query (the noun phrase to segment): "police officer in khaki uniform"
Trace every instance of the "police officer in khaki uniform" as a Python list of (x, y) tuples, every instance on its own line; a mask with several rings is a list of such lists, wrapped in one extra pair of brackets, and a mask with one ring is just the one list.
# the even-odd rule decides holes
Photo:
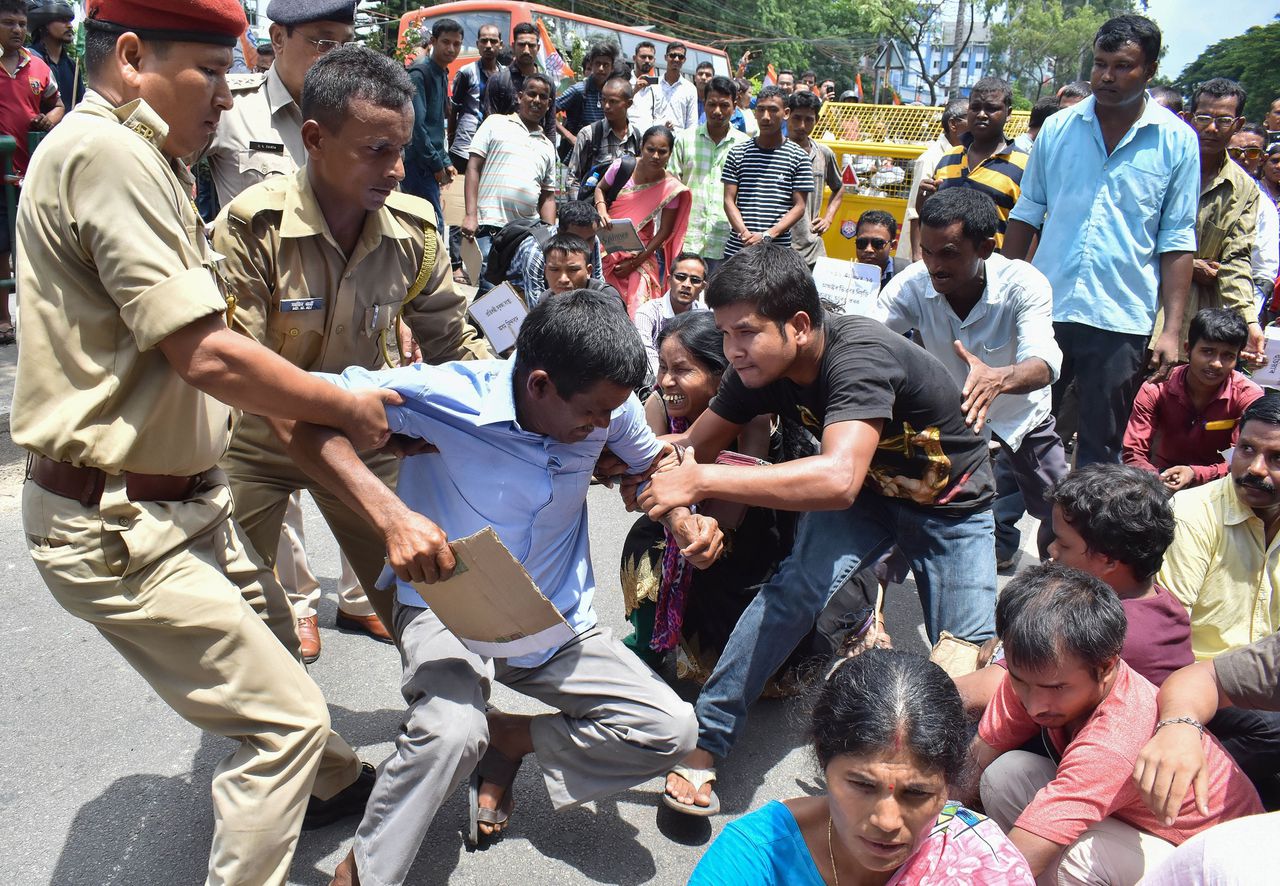
[(288, 175), (305, 163), (306, 153), (301, 141), (302, 116), (300, 106), (304, 78), (313, 63), (324, 54), (354, 39), (355, 0), (271, 0), (265, 13), (272, 23), (268, 32), (277, 58), (266, 74), (245, 74), (227, 78), (234, 96), (234, 107), (221, 118), (216, 134), (204, 154), (210, 165), (220, 206), (224, 208), (245, 189), (273, 175)]
[[(307, 161), (301, 135), (302, 121), (300, 106), (303, 81), (308, 70), (324, 53), (353, 39), (354, 0), (273, 0), (266, 9), (271, 22), (269, 47), (279, 45), (280, 63), (264, 74), (229, 76), (228, 80), (236, 103), (220, 120), (218, 129), (203, 156), (209, 165), (220, 206), (225, 207), (246, 189), (272, 176), (292, 174)], [(309, 664), (320, 657), (322, 646), (316, 611), (322, 592), (306, 558), (301, 498), (297, 493), (289, 499), (274, 561), (277, 575), (293, 607), (303, 660)], [(391, 638), (376, 615), (348, 559), (342, 555), (338, 588), (337, 626), (344, 629), (361, 631), (388, 643)]]
[[(404, 173), (401, 151), (411, 136), (413, 86), (401, 65), (365, 47), (350, 45), (324, 55), (309, 71), (304, 86), (302, 139), (308, 154), (308, 164), (292, 176), (275, 177), (248, 189), (225, 208), (214, 225), (213, 248), (225, 257), (224, 276), (237, 301), (234, 325), (305, 370), (337, 373), (353, 365), (373, 369), (400, 364), (397, 329), (400, 314), (428, 362), (490, 357), (489, 349), (466, 319), (466, 301), (453, 287), (449, 258), (429, 202), (395, 190)], [(370, 524), (302, 471), (265, 420), (245, 414), (222, 465), (231, 480), (237, 519), (259, 554), (271, 562), (288, 498), (300, 488), (310, 491), (384, 622), (390, 624), (390, 595), (374, 588), (385, 559), (385, 541)], [(389, 453), (371, 453), (366, 462), (387, 485), (394, 487), (397, 463)]]
[(51, 134), (29, 169), (17, 221), (20, 253), (18, 289), (24, 308), (11, 427), (13, 439), (31, 453), (23, 500), (23, 525), (36, 568), (60, 606), (95, 627), (173, 710), (197, 726), (240, 742), (213, 773), (214, 828), (208, 883), (284, 883), (304, 817), (317, 825), (362, 810), (374, 778), (330, 727), (323, 695), (285, 645), (294, 628), (283, 592), (231, 518), (231, 494), (216, 462), (227, 448), (236, 408), (341, 426), (372, 447), (388, 439), (382, 396), (369, 392), (348, 397), (225, 326), (227, 303), (191, 197), (193, 179), (180, 160), (197, 152), (232, 101), (224, 78), (246, 19), (238, 0), (188, 0), (179, 9), (169, 0), (89, 0), (85, 65), (94, 88)]

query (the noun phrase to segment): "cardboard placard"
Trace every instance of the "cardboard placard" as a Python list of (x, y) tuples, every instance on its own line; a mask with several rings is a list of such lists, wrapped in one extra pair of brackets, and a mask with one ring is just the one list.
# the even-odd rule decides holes
[(885, 313), (879, 306), (878, 302), (881, 280), (881, 270), (878, 266), (825, 257), (817, 259), (813, 276), (820, 298), (834, 306), (838, 313), (866, 316), (881, 320), (885, 318)]
[(1254, 371), (1251, 377), (1254, 382), (1260, 386), (1274, 388), (1280, 388), (1280, 328), (1273, 326), (1267, 326), (1265, 333), (1265, 349), (1266, 365)]
[(576, 633), (551, 602), (544, 596), (523, 567), (503, 544), (491, 526), (451, 543), (458, 566), (454, 574), (448, 581), (432, 584), (413, 583), (413, 587), (445, 626), (471, 651), (493, 658), (513, 658), (559, 647), (574, 637)]
[(515, 345), (518, 333), (528, 309), (519, 295), (509, 283), (503, 282), (482, 296), (477, 297), (470, 305), (470, 313), (479, 325), (496, 353), (502, 353)]
[(643, 249), (644, 245), (633, 222), (628, 218), (612, 219), (608, 226), (596, 233), (602, 248), (606, 253), (625, 252), (638, 252)]

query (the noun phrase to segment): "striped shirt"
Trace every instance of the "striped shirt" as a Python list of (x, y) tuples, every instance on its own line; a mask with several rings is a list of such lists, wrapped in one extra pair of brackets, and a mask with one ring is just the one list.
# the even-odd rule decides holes
[(990, 156), (974, 169), (970, 169), (968, 152), (973, 138), (967, 132), (962, 138), (961, 144), (948, 151), (939, 162), (934, 174), (939, 190), (949, 187), (969, 187), (990, 196), (998, 209), (999, 221), (996, 237), (997, 249), (1001, 248), (1008, 218), (1021, 193), (1021, 179), (1030, 155), (1010, 142), (1006, 142), (1002, 150)]
[(533, 219), (538, 217), (538, 204), (543, 192), (551, 192), (554, 188), (557, 158), (553, 146), (541, 129), (530, 131), (517, 114), (489, 116), (482, 122), (471, 143), (469, 150), (471, 156), (483, 158), (485, 162), (480, 177), (477, 201), (478, 226), (502, 227), (519, 218)]
[[(814, 189), (812, 166), (808, 153), (789, 139), (776, 149), (761, 149), (754, 138), (735, 146), (729, 153), (722, 175), (722, 183), (737, 185), (736, 204), (747, 231), (763, 233), (774, 225), (792, 208), (795, 192), (809, 193)], [(724, 258), (733, 257), (742, 247), (742, 242), (736, 232), (730, 232), (725, 248)], [(790, 229), (776, 236), (775, 243), (791, 245)]]

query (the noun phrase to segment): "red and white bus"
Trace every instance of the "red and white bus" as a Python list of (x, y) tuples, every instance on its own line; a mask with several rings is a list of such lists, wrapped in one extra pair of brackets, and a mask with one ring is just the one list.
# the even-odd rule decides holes
[(463, 26), (463, 47), (459, 57), (451, 67), (450, 76), (459, 68), (478, 58), (477, 41), (479, 27), (489, 24), (497, 26), (507, 47), (511, 45), (512, 28), (523, 22), (543, 23), (556, 49), (567, 58), (573, 46), (607, 38), (620, 47), (625, 58), (632, 60), (637, 44), (647, 41), (656, 45), (658, 70), (662, 70), (665, 47), (672, 42), (683, 42), (688, 49), (683, 71), (691, 75), (702, 61), (710, 61), (717, 75), (730, 76), (730, 63), (724, 51), (660, 33), (597, 19), (538, 4), (503, 0), (460, 0), (410, 12), (401, 17), (397, 39), (400, 44), (406, 43), (406, 33), (415, 28), (423, 35), (429, 35), (433, 23), (440, 18), (452, 18)]

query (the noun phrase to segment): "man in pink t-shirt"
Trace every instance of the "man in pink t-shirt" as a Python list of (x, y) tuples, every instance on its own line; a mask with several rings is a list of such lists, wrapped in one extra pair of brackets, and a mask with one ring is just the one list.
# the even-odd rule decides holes
[[(1008, 672), (981, 719), (971, 751), (980, 776), (981, 799), (988, 815), (1003, 825), (1041, 882), (1136, 884), (1148, 868), (1189, 837), (1217, 823), (1263, 811), (1252, 784), (1214, 739), (1207, 743), (1209, 798), (1207, 815), (1189, 797), (1172, 825), (1166, 825), (1145, 806), (1130, 776), (1142, 747), (1158, 727), (1155, 687), (1120, 659), (1127, 626), (1124, 609), (1114, 590), (1088, 574), (1053, 562), (1022, 571), (1002, 592), (996, 610), (997, 631), (1003, 644)], [(1016, 749), (1041, 734), (1052, 759)]]

